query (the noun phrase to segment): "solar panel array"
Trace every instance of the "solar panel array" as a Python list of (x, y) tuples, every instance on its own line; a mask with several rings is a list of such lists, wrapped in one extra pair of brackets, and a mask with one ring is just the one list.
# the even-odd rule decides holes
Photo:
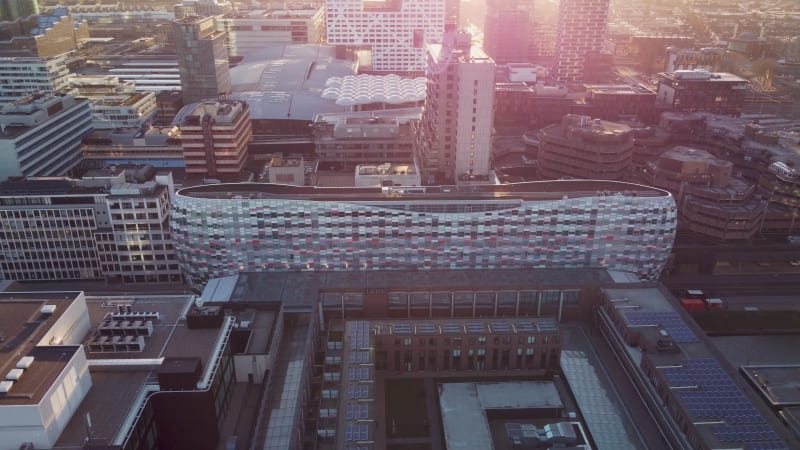
[(689, 343), (698, 342), (696, 335), (692, 332), (678, 313), (672, 311), (667, 312), (627, 311), (625, 316), (631, 326), (647, 326), (654, 325), (661, 326), (672, 338), (676, 343)]
[(787, 446), (783, 442), (777, 441), (772, 442), (765, 442), (747, 443), (744, 448), (747, 450), (788, 450)]
[(369, 350), (351, 350), (349, 357), (349, 362), (352, 364), (369, 364)]
[(438, 327), (433, 323), (426, 322), (422, 322), (417, 324), (416, 328), (417, 334), (438, 334)]
[(363, 383), (348, 383), (348, 400), (362, 400), (370, 398), (369, 384)]
[(442, 332), (445, 334), (460, 334), (464, 333), (463, 326), (459, 323), (454, 323), (446, 323), (442, 324)]
[(350, 323), (349, 333), (350, 341), (350, 349), (357, 349), (370, 348), (370, 329), (368, 321), (355, 321)]
[(493, 322), (490, 324), (491, 332), (497, 334), (508, 334), (512, 332), (510, 324), (507, 322)]
[(369, 369), (369, 367), (350, 367), (348, 370), (348, 381), (367, 381), (371, 379)]
[(518, 332), (524, 332), (531, 333), (535, 331), (536, 331), (536, 327), (534, 326), (533, 322), (528, 321), (524, 321), (522, 322), (517, 322), (514, 324), (517, 331)]
[(468, 334), (484, 334), (488, 332), (488, 327), (486, 323), (482, 322), (470, 322), (466, 324), (466, 330)]
[(393, 323), (392, 328), (394, 334), (409, 335), (413, 333), (413, 327), (408, 323)]
[(365, 441), (369, 439), (369, 428), (367, 424), (352, 424), (346, 426), (345, 433), (345, 441), (349, 442), (356, 441)]
[(540, 319), (537, 323), (540, 332), (554, 332), (558, 330), (558, 327), (555, 321), (546, 319)]
[(682, 367), (659, 368), (670, 388), (685, 388), (673, 391), (681, 400), (690, 414), (693, 421), (724, 421), (724, 424), (712, 426), (712, 433), (720, 442), (733, 443), (762, 443), (768, 447), (753, 446), (752, 449), (776, 450), (786, 448), (780, 441), (779, 437), (727, 373), (713, 358), (687, 360)]
[(370, 418), (369, 409), (369, 403), (363, 403), (355, 404), (349, 403), (345, 405), (345, 416), (346, 420), (366, 420)]

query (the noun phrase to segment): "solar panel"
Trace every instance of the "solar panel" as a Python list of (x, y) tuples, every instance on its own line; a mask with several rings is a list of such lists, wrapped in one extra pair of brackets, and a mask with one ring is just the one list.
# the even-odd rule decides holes
[(653, 312), (629, 311), (624, 314), (631, 326), (661, 326), (672, 338), (676, 343), (687, 343), (698, 342), (697, 338), (677, 312)]
[(466, 329), (468, 334), (483, 334), (488, 331), (486, 323), (480, 322), (471, 322), (466, 324)]
[(518, 333), (519, 332), (534, 332), (535, 330), (533, 323), (529, 321), (525, 321), (523, 322), (519, 322), (515, 323), (515, 327)]
[(438, 330), (435, 324), (426, 322), (416, 324), (416, 328), (417, 334), (437, 334)]
[(393, 332), (394, 334), (398, 334), (405, 335), (412, 334), (413, 330), (411, 324), (407, 323), (396, 323), (392, 325)]
[(492, 333), (499, 334), (506, 334), (511, 332), (511, 327), (509, 323), (505, 322), (492, 322), (490, 326)]
[(463, 331), (463, 326), (458, 323), (454, 323), (450, 322), (452, 323), (446, 323), (442, 324), (442, 332), (448, 334), (461, 334), (465, 331)]

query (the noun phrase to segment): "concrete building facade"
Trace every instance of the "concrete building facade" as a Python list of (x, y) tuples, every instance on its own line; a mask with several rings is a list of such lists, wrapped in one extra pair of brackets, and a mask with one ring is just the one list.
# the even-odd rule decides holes
[(204, 174), (214, 178), (218, 175), (239, 173), (243, 169), (247, 154), (248, 144), (253, 137), (248, 104), (242, 101), (217, 101), (209, 100), (186, 108), (194, 108), (180, 122), (181, 140), (187, 173), (196, 174)]
[(539, 173), (541, 177), (553, 179), (568, 177), (588, 179), (621, 180), (627, 173), (630, 166), (633, 149), (633, 134), (631, 128), (625, 125), (572, 114), (564, 116), (561, 123), (544, 128), (538, 134), (540, 144), (538, 153)]
[(67, 89), (69, 85), (69, 72), (67, 68), (65, 55), (61, 55), (50, 58), (30, 57), (8, 57), (0, 58), (0, 104), (5, 104), (13, 102), (25, 95), (41, 93), (56, 93)]
[[(180, 278), (168, 222), (172, 184), (171, 176), (121, 171), (90, 171), (84, 178), (78, 180), (65, 178), (36, 180), (8, 181), (0, 185), (3, 193), (0, 197), (0, 250), (0, 270), (6, 279), (29, 281), (91, 279), (105, 279), (130, 283), (161, 282), (178, 282)], [(133, 180), (138, 175), (149, 175), (149, 180), (140, 183)]]
[(0, 109), (0, 181), (16, 176), (58, 176), (65, 175), (81, 161), (80, 147), (82, 138), (92, 131), (91, 110), (88, 102), (68, 96), (37, 95), (24, 97)]
[(490, 162), (491, 139), (493, 130), (495, 70), (493, 61), (477, 46), (472, 45), (472, 38), (468, 33), (447, 31), (443, 44), (431, 44), (427, 46), (429, 83), (424, 112), (417, 138), (424, 179), (428, 184), (437, 179), (447, 183), (487, 182), (491, 171)]
[(716, 73), (703, 70), (679, 70), (672, 73), (660, 73), (656, 101), (658, 105), (678, 111), (692, 112), (696, 111), (737, 116), (742, 113), (748, 85), (748, 81), (735, 75), (727, 73)]
[(217, 30), (226, 33), (228, 53), (232, 56), (243, 56), (261, 50), (264, 45), (272, 43), (313, 44), (321, 44), (324, 40), (324, 22), (325, 16), (323, 8), (313, 9), (259, 10), (237, 12), (218, 17), (216, 21)]

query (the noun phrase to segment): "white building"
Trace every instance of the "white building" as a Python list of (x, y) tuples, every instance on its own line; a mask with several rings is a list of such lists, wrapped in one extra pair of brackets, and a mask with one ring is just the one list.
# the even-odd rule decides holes
[(91, 104), (93, 126), (95, 129), (138, 128), (152, 120), (156, 113), (156, 98), (154, 93), (150, 92), (136, 93), (135, 83), (130, 81), (122, 82), (116, 76), (74, 76), (69, 79), (71, 89), (68, 93), (77, 98), (87, 99)]
[(472, 45), (470, 35), (462, 32), (446, 34), (444, 44), (431, 44), (427, 46), (428, 58), (428, 89), (425, 108), (418, 135), (424, 180), (429, 183), (432, 178), (440, 178), (445, 182), (488, 182), (490, 173), (490, 153), (493, 122), (495, 66), (493, 60), (486, 55), (480, 47)]
[(383, 164), (361, 164), (356, 166), (355, 175), (355, 187), (384, 186), (421, 186), (421, 180), (419, 172), (414, 164), (396, 164), (387, 163)]
[(88, 101), (76, 99), (69, 95), (59, 96), (40, 94), (33, 96), (26, 96), (13, 103), (5, 105), (0, 111), (0, 181), (15, 176), (56, 176), (65, 175), (81, 161), (80, 147), (82, 138), (92, 130), (91, 113)]
[(65, 60), (65, 55), (50, 58), (30, 57), (6, 57), (0, 58), (0, 104), (10, 103), (25, 95), (42, 92), (51, 93), (57, 92), (67, 88), (69, 73)]
[(441, 42), (444, 29), (445, 5), (443, 0), (400, 0), (381, 2), (374, 2), (362, 0), (325, 0), (327, 44), (371, 50), (371, 69), (377, 72), (420, 72), (425, 70), (425, 44)]
[(217, 18), (216, 23), (217, 30), (227, 32), (227, 38), (226, 42), (229, 54), (233, 56), (241, 56), (261, 50), (265, 44), (277, 43), (306, 44), (320, 44), (324, 39), (324, 13), (322, 8), (316, 9), (284, 10), (254, 10), (228, 14)]
[[(0, 367), (8, 368), (0, 384), (0, 450), (19, 449), (23, 443), (32, 443), (32, 448), (43, 449), (52, 448), (92, 386), (88, 363), (82, 341), (90, 329), (90, 321), (85, 298), (83, 292), (69, 293), (20, 294), (15, 297), (9, 294), (0, 296), (0, 323), (8, 340), (7, 349), (0, 354)], [(38, 325), (31, 329), (20, 324), (20, 320), (30, 320)]]

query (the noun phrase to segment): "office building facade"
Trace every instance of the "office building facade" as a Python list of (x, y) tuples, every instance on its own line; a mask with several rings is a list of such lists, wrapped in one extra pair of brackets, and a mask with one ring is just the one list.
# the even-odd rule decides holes
[(212, 100), (200, 103), (191, 113), (184, 117), (180, 124), (181, 141), (187, 173), (207, 175), (213, 177), (226, 174), (237, 174), (243, 169), (247, 154), (248, 145), (252, 138), (252, 130), (248, 104), (242, 101)]
[(16, 176), (58, 176), (65, 175), (81, 161), (80, 147), (82, 138), (92, 131), (92, 120), (89, 102), (68, 96), (37, 95), (24, 97), (13, 103), (4, 106), (0, 112), (0, 181)]
[(261, 50), (264, 45), (276, 43), (289, 44), (321, 44), (324, 39), (324, 22), (325, 16), (322, 8), (316, 9), (263, 10), (245, 11), (227, 14), (216, 19), (217, 30), (227, 34), (227, 43), (228, 53), (232, 56), (243, 56)]
[(327, 0), (325, 4), (327, 44), (332, 45), (371, 50), (372, 71), (397, 73), (420, 72), (425, 71), (425, 44), (441, 42), (444, 29), (445, 15), (445, 2), (441, 0), (399, 0), (395, 2), (372, 2), (361, 0)]
[(201, 101), (205, 99), (215, 99), (221, 94), (231, 92), (231, 83), (229, 69), (228, 54), (225, 44), (225, 33), (217, 30), (214, 17), (205, 17), (192, 16), (173, 22), (176, 52), (179, 56), (178, 65), (180, 73), (181, 89), (185, 104)]
[(66, 57), (62, 55), (50, 58), (30, 57), (10, 57), (0, 58), (0, 104), (8, 104), (26, 95), (41, 93), (53, 93), (62, 91), (68, 88), (69, 82), (69, 72), (66, 65)]
[(573, 82), (583, 80), (585, 75), (584, 71), (587, 55), (600, 53), (603, 49), (609, 13), (609, 0), (562, 0), (559, 4), (559, 12), (553, 77), (560, 82)]
[(78, 180), (63, 178), (54, 179), (11, 181), (0, 184), (0, 254), (0, 270), (6, 279), (26, 281), (101, 279), (131, 283), (160, 282), (177, 282), (181, 280), (170, 235), (168, 220), (170, 205), (171, 175), (150, 175), (148, 181), (137, 183), (126, 180), (142, 173), (90, 171), (84, 179)]
[(425, 107), (418, 136), (423, 175), (428, 183), (437, 178), (446, 183), (483, 182), (488, 181), (491, 169), (490, 162), (491, 136), (493, 129), (494, 107), (495, 67), (493, 60), (486, 55), (480, 47), (472, 45), (472, 38), (468, 33), (447, 31), (443, 44), (432, 44), (427, 47), (429, 81)]
[(135, 83), (131, 81), (120, 81), (116, 76), (72, 76), (69, 80), (70, 89), (69, 94), (89, 101), (92, 112), (94, 129), (139, 128), (152, 121), (156, 113), (156, 95), (151, 92), (136, 93)]
[(711, 72), (704, 70), (679, 70), (671, 73), (660, 73), (657, 92), (657, 105), (677, 111), (691, 112), (696, 111), (735, 116), (739, 116), (742, 112), (749, 82), (742, 78), (732, 74)]
[(670, 251), (675, 234), (676, 212), (672, 196), (666, 191), (628, 183), (578, 180), (493, 185), (381, 188), (320, 188), (248, 183), (199, 186), (177, 191), (170, 220), (178, 256), (187, 281), (197, 288), (210, 278), (229, 275), (242, 271), (314, 271), (474, 269), (602, 267), (632, 272), (645, 279), (657, 279)]

